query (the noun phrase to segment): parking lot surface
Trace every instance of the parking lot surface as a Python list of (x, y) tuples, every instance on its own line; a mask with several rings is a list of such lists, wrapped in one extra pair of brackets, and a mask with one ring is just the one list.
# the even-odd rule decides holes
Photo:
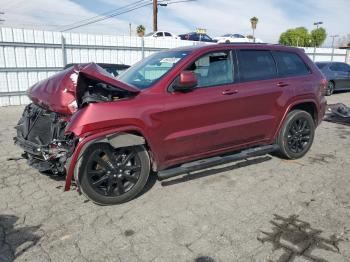
[[(325, 262), (350, 261), (350, 126), (325, 122), (317, 129), (314, 143), (310, 152), (302, 159), (289, 161), (268, 155), (216, 167), (160, 183), (155, 177), (150, 180), (144, 193), (134, 200), (121, 205), (104, 207), (95, 205), (74, 190), (63, 192), (64, 179), (41, 174), (27, 165), (24, 160), (18, 160), (22, 151), (13, 145), (14, 127), (24, 107), (0, 107), (0, 261), (129, 261), (194, 261), (198, 262), (229, 261), (314, 261)], [(350, 93), (339, 93), (328, 98), (329, 103), (342, 102), (350, 106)]]

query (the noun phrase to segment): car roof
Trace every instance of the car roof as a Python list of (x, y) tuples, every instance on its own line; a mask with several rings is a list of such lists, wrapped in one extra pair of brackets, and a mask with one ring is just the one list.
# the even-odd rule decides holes
[(318, 61), (314, 63), (319, 64), (330, 64), (328, 65), (337, 64), (347, 64), (345, 62), (333, 61)]
[(261, 49), (271, 50), (292, 51), (292, 52), (299, 51), (303, 51), (303, 49), (294, 47), (285, 46), (277, 44), (255, 43), (229, 43), (211, 44), (207, 44), (203, 43), (203, 44), (192, 45), (190, 46), (178, 47), (171, 50), (177, 51), (175, 50), (184, 51), (196, 51), (207, 50), (207, 51), (219, 49)]

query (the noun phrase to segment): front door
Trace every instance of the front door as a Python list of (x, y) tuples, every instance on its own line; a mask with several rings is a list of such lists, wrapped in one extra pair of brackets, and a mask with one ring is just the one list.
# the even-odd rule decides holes
[(234, 88), (234, 65), (230, 51), (214, 51), (206, 54), (197, 59), (188, 66), (186, 70), (191, 70), (197, 75), (198, 81), (198, 85), (196, 89), (190, 92), (169, 92), (167, 97), (164, 102), (165, 107), (161, 117), (161, 127), (159, 127), (163, 143), (162, 154), (165, 162), (172, 162), (177, 159), (192, 157), (211, 151), (229, 146), (232, 141), (232, 127), (234, 104), (233, 100), (236, 95), (236, 91)]

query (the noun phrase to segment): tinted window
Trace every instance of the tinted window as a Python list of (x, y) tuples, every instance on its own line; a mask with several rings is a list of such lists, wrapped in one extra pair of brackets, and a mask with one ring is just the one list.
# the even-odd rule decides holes
[(340, 70), (341, 71), (345, 72), (349, 72), (350, 70), (350, 66), (347, 64), (343, 63), (339, 63), (338, 66)]
[(189, 39), (194, 41), (198, 41), (199, 39), (198, 35), (197, 34), (194, 34), (190, 35)]
[(339, 69), (338, 64), (334, 64), (336, 63), (332, 64), (329, 68), (331, 69), (329, 70), (336, 71), (340, 71), (340, 67)]
[(156, 35), (156, 37), (163, 37), (163, 32), (157, 32)]
[(277, 72), (274, 60), (270, 52), (271, 51), (259, 50), (240, 50), (238, 53), (239, 69), (240, 77), (241, 81), (246, 81), (259, 80), (275, 78), (277, 76)]
[(173, 36), (168, 32), (164, 32), (164, 35), (167, 36)]
[(280, 51), (273, 52), (277, 63), (278, 71), (278, 72), (280, 76), (291, 76), (304, 75), (309, 73), (309, 69), (308, 68), (301, 58), (296, 53)]
[(325, 63), (316, 63), (316, 66), (320, 69), (321, 69), (325, 68), (327, 64)]
[(211, 41), (211, 38), (207, 35), (203, 35), (202, 34), (201, 39), (208, 41)]
[(233, 69), (231, 57), (229, 52), (213, 52), (199, 58), (186, 69), (192, 71), (197, 75), (198, 83), (198, 87), (203, 87), (219, 85), (231, 83), (233, 82)]

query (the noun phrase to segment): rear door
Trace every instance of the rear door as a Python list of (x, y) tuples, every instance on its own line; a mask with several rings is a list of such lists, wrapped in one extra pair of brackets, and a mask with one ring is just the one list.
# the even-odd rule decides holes
[(249, 143), (261, 141), (269, 141), (272, 137), (276, 129), (279, 122), (280, 114), (282, 114), (281, 103), (285, 97), (294, 92), (287, 81), (282, 82), (278, 80), (278, 74), (275, 61), (270, 50), (245, 49), (247, 50), (237, 50), (239, 77), (240, 83), (236, 85), (237, 94), (234, 101), (235, 109), (233, 112), (236, 124), (236, 129), (240, 131), (236, 136), (236, 143), (242, 145)]
[(348, 64), (344, 63), (339, 63), (338, 66), (340, 70), (340, 73), (342, 77), (342, 82), (341, 84), (342, 88), (346, 89), (350, 89), (350, 66)]
[(334, 63), (329, 67), (333, 74), (335, 83), (335, 87), (337, 90), (344, 89), (349, 89), (350, 87), (350, 66), (344, 63)]

